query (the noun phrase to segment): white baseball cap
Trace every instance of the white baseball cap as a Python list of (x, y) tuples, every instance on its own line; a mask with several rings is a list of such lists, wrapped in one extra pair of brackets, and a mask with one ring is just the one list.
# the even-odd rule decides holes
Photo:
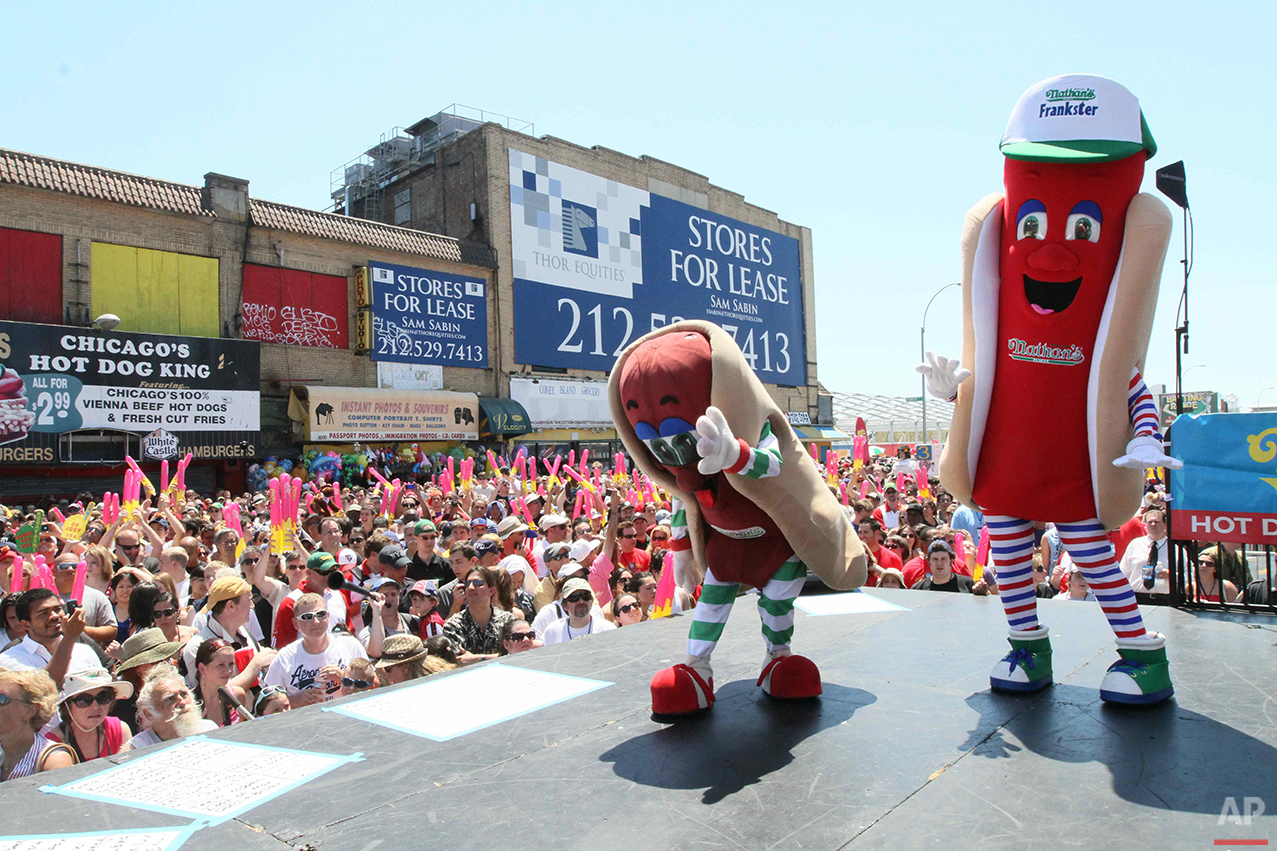
[(570, 557), (573, 562), (578, 562), (585, 558), (594, 550), (601, 546), (601, 540), (583, 538), (571, 544)]
[(1106, 162), (1124, 159), (1144, 150), (1151, 158), (1157, 149), (1136, 97), (1120, 83), (1098, 75), (1071, 74), (1053, 77), (1037, 83), (1022, 94), (1011, 114), (999, 149), (1010, 159), (1040, 162)]

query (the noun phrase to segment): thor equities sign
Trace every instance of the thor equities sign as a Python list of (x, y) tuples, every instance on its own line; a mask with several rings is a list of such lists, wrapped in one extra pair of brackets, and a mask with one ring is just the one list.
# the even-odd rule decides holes
[(801, 386), (807, 384), (800, 254), (798, 239), (509, 148), (515, 348), (517, 363), (608, 371), (628, 343), (657, 328), (686, 318), (715, 322), (734, 337), (751, 367), (764, 382)]
[(181, 450), (190, 449), (202, 458), (211, 454), (203, 449), (257, 442), (260, 420), (259, 387), (260, 361), (258, 343), (207, 338), (96, 331), (84, 328), (0, 321), (0, 443), (37, 448), (35, 452), (12, 454), (0, 452), (0, 461), (56, 461), (57, 435), (89, 428), (146, 433), (161, 428), (178, 433)]
[(1184, 469), (1171, 472), (1171, 510), (1174, 538), (1181, 539), (1258, 544), (1277, 544), (1277, 413), (1234, 414), (1219, 413), (1178, 417), (1173, 424), (1170, 455), (1184, 461)]

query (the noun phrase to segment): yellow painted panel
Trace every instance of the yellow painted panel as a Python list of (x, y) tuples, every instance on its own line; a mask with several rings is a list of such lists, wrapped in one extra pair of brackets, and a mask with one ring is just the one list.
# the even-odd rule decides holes
[(180, 290), (178, 302), (181, 333), (188, 336), (220, 337), (219, 320), (219, 287), (217, 259), (182, 254), (177, 256), (178, 262)]
[(92, 305), (94, 316), (112, 312), (121, 318), (120, 330), (153, 333), (213, 337), (219, 337), (218, 259), (96, 242), (92, 246)]
[(139, 315), (137, 301), (137, 248), (93, 242), (91, 250), (92, 313), (96, 317), (109, 312), (122, 318), (121, 330), (139, 330), (135, 324)]

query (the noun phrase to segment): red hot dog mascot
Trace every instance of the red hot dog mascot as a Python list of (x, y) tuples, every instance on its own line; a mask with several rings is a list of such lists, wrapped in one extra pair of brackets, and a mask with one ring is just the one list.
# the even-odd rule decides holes
[(957, 401), (951, 431), (940, 462), (942, 483), (956, 498), (985, 512), (1013, 650), (991, 672), (993, 689), (1031, 692), (1053, 682), (1047, 626), (1038, 622), (1032, 573), (1033, 521), (1054, 522), (1071, 557), (1081, 568), (1115, 634), (1120, 659), (1110, 667), (1100, 688), (1103, 700), (1131, 704), (1154, 704), (1173, 694), (1163, 637), (1146, 631), (1131, 589), (1119, 568), (1106, 532), (1132, 518), (1140, 503), (1144, 467), (1180, 465), (1163, 454), (1155, 407), (1141, 377), (1171, 225), (1170, 213), (1158, 199), (1139, 192), (1145, 161), (1157, 151), (1136, 97), (1115, 81), (1093, 75), (1065, 75), (1040, 82), (1020, 96), (1002, 139), (1005, 193), (987, 196), (968, 213), (963, 236), (964, 341), (961, 362), (929, 354), (920, 368), (933, 395)]
[(677, 582), (690, 592), (699, 583), (703, 589), (691, 623), (686, 662), (658, 672), (651, 682), (653, 710), (660, 714), (684, 714), (709, 709), (715, 699), (710, 659), (741, 584), (759, 588), (759, 610), (767, 653), (758, 683), (773, 698), (807, 698), (822, 693), (819, 670), (809, 659), (790, 653), (794, 606), (809, 568), (831, 587), (848, 591), (865, 583), (866, 567), (863, 548), (847, 515), (835, 499), (788, 423), (748, 364), (731, 336), (710, 322), (682, 321), (645, 335), (622, 353), (611, 373), (609, 397), (616, 426), (632, 459), (645, 474), (674, 496), (670, 549)]

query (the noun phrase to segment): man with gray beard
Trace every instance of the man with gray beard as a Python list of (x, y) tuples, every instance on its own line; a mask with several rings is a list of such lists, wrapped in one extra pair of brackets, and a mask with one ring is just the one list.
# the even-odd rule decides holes
[(137, 717), (140, 724), (148, 725), (148, 729), (136, 734), (121, 748), (121, 752), (136, 749), (217, 729), (217, 724), (204, 718), (190, 690), (177, 670), (172, 665), (158, 665), (147, 674), (136, 701)]

